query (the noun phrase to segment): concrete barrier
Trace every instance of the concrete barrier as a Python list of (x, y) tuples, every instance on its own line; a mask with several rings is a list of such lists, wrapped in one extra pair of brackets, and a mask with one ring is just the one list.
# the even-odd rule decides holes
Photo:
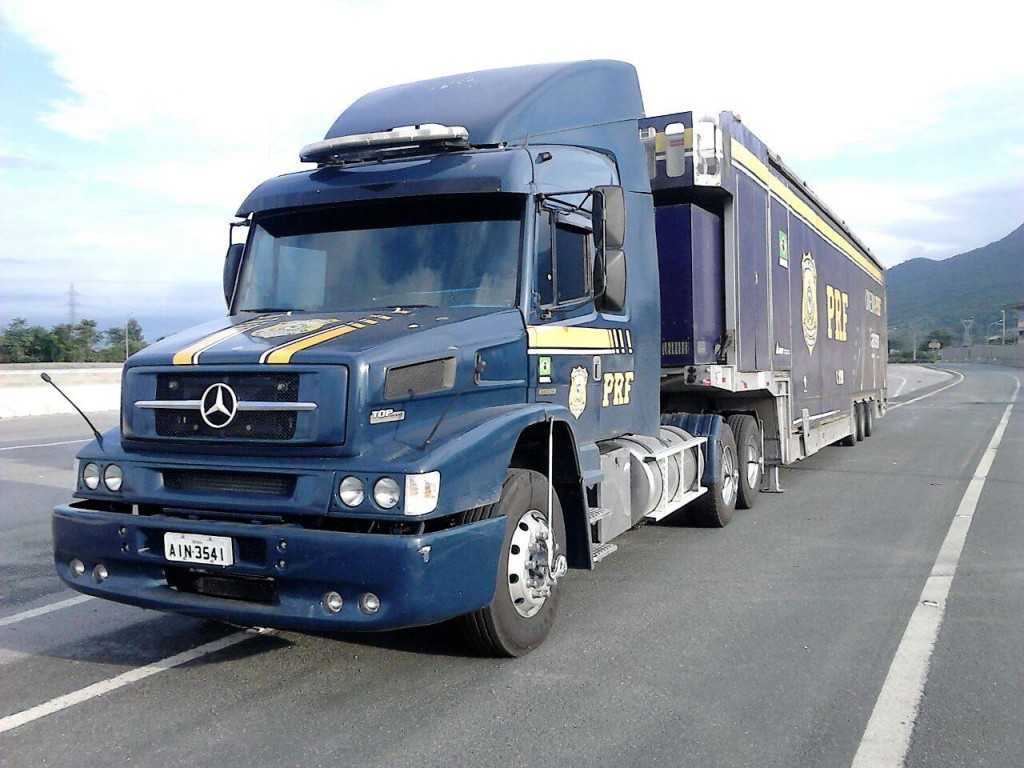
[(1011, 344), (1009, 345), (976, 345), (968, 347), (953, 347), (942, 349), (940, 353), (940, 359), (944, 362), (964, 362), (994, 364), (1020, 367), (1024, 367), (1024, 345)]
[(86, 413), (119, 410), (122, 364), (7, 364), (0, 366), (0, 419), (74, 412), (72, 406), (49, 384), (41, 380), (40, 374), (47, 371), (55, 383)]

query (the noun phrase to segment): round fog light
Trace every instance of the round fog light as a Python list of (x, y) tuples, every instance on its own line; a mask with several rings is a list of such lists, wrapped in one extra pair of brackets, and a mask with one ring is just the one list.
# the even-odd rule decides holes
[(78, 577), (84, 574), (85, 570), (85, 564), (80, 560), (76, 558), (70, 561), (69, 566), (71, 572), (74, 577)]
[(336, 614), (343, 608), (343, 598), (339, 593), (331, 591), (327, 593), (323, 596), (322, 603), (325, 609), (330, 613)]
[(93, 577), (98, 583), (103, 582), (107, 578), (109, 574), (107, 568), (102, 564), (97, 564), (93, 571)]
[(104, 483), (108, 490), (115, 492), (119, 491), (122, 485), (123, 475), (121, 468), (115, 464), (109, 464), (104, 471)]
[(366, 614), (371, 615), (375, 614), (380, 610), (381, 604), (379, 599), (374, 593), (364, 593), (360, 599), (360, 609)]
[(341, 500), (347, 507), (355, 507), (360, 505), (364, 501), (365, 493), (363, 484), (360, 479), (353, 476), (347, 476), (340, 481), (338, 494)]
[(375, 502), (383, 509), (390, 509), (394, 507), (398, 504), (400, 493), (398, 483), (393, 479), (389, 477), (382, 477), (375, 483), (373, 493)]
[(98, 488), (100, 480), (100, 474), (99, 467), (94, 463), (87, 463), (83, 469), (82, 476), (82, 480), (87, 489), (94, 490)]

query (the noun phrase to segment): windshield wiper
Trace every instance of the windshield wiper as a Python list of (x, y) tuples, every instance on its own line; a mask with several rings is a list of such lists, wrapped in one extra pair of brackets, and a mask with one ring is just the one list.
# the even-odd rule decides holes
[(302, 312), (303, 310), (293, 308), (275, 307), (265, 307), (261, 308), (247, 308), (238, 310), (239, 312), (262, 313), (287, 312)]

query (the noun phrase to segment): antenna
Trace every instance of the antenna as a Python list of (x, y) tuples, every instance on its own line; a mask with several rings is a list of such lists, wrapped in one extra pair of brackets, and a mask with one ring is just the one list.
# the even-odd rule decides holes
[(43, 372), (40, 376), (42, 380), (54, 387), (72, 406), (82, 417), (86, 421), (100, 446), (101, 450), (103, 447), (103, 442), (101, 434), (89, 419), (73, 401), (53, 382), (51, 378), (47, 373)]

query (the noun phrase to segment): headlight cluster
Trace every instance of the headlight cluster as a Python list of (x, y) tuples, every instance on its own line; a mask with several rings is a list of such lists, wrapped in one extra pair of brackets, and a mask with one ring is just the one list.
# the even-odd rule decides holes
[[(418, 516), (430, 513), (437, 507), (440, 483), (440, 472), (435, 472), (405, 475), (404, 500), (404, 515), (409, 516)], [(389, 476), (382, 476), (373, 483), (372, 500), (380, 509), (391, 510), (398, 506), (403, 497), (402, 489), (398, 481)], [(364, 482), (356, 476), (349, 475), (342, 478), (338, 487), (338, 497), (346, 507), (353, 508), (362, 505), (366, 497)]]
[(108, 464), (101, 471), (101, 467), (93, 462), (87, 462), (81, 470), (81, 482), (88, 490), (96, 490), (100, 487), (101, 478), (106, 490), (113, 492), (120, 492), (123, 482), (123, 470), (116, 464)]

